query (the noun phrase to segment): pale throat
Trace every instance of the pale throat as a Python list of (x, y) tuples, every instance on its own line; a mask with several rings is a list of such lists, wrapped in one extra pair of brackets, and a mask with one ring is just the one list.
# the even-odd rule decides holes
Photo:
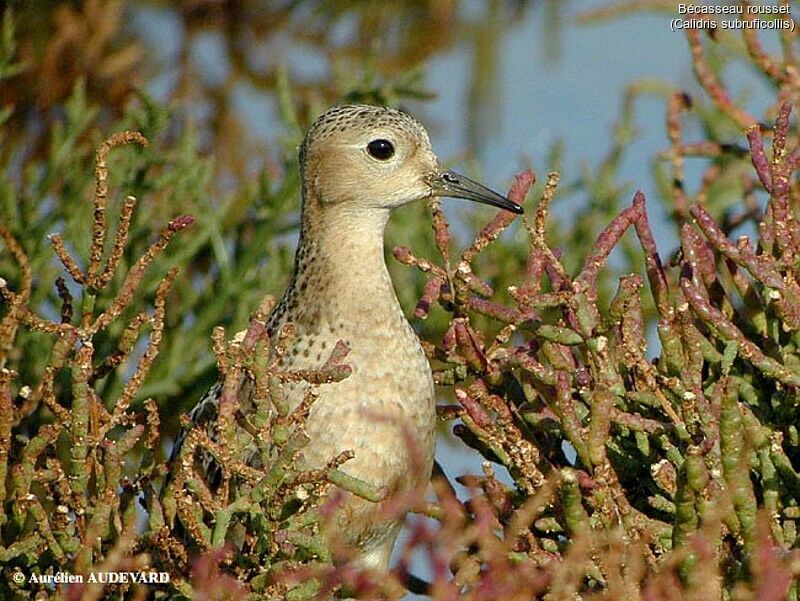
[(300, 242), (309, 258), (298, 270), (296, 280), (307, 279), (306, 295), (315, 295), (314, 302), (324, 316), (352, 323), (393, 319), (402, 313), (385, 261), (384, 232), (391, 210), (384, 208), (362, 208), (343, 204), (320, 209), (305, 217), (304, 232)]

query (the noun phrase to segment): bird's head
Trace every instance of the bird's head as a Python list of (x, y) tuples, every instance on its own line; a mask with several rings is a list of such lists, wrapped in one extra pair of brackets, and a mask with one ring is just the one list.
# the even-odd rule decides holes
[(361, 105), (336, 106), (319, 117), (309, 129), (300, 151), (300, 161), (305, 195), (319, 200), (321, 207), (345, 204), (354, 209), (392, 209), (417, 200), (438, 196), (461, 198), (491, 205), (517, 213), (524, 212), (518, 204), (464, 176), (442, 167), (432, 149), (428, 134), (422, 124), (404, 112), (391, 108)]

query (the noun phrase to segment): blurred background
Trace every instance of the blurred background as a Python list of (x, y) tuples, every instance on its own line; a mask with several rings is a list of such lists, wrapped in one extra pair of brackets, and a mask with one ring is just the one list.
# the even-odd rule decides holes
[[(176, 432), (178, 415), (188, 410), (217, 376), (209, 337), (215, 324), (240, 330), (264, 293), (279, 293), (289, 277), (299, 209), (296, 151), (306, 125), (330, 105), (347, 101), (397, 105), (424, 121), (440, 158), (499, 190), (507, 190), (516, 172), (530, 166), (542, 183), (550, 169), (560, 170), (562, 180), (549, 239), (563, 249), (565, 263), (574, 271), (599, 230), (642, 188), (662, 257), (674, 252), (677, 238), (659, 169), (666, 147), (666, 99), (674, 90), (696, 91), (685, 35), (669, 30), (676, 3), (662, 0), (623, 3), (586, 0), (261, 1), (257, 0), (112, 1), (58, 2), (5, 2), (15, 24), (14, 44), (6, 21), (0, 107), (5, 107), (0, 159), (15, 188), (0, 191), (0, 218), (22, 240), (38, 274), (32, 304), (45, 314), (58, 312), (52, 282), (60, 272), (45, 239), (48, 232), (63, 231), (70, 247), (87, 256), (94, 147), (113, 132), (125, 128), (142, 130), (152, 141), (149, 151), (118, 150), (111, 160), (112, 217), (125, 194), (136, 194), (141, 204), (133, 227), (130, 257), (136, 257), (168, 219), (185, 212), (197, 216), (197, 224), (152, 275), (153, 283), (173, 264), (184, 269), (167, 311), (169, 323), (161, 355), (140, 395), (158, 400), (168, 431)], [(766, 83), (735, 63), (741, 47), (722, 44), (708, 51), (713, 64), (729, 61), (725, 84), (757, 115), (774, 99)], [(400, 209), (389, 225), (387, 249), (403, 243), (422, 256), (435, 257), (425, 206)], [(525, 262), (526, 233), (517, 225), (505, 237), (505, 244), (484, 254), (483, 273), (500, 291)], [(445, 200), (445, 210), (463, 244), (492, 214), (487, 209)], [(462, 452), (461, 443), (443, 432), (438, 456), (448, 475), (477, 471), (476, 455)], [(410, 316), (424, 283), (418, 274), (388, 258), (398, 292)], [(618, 273), (639, 265), (638, 253), (621, 246), (611, 261)], [(425, 339), (441, 336), (442, 321), (435, 313), (414, 325)], [(109, 398), (116, 398), (125, 372), (110, 375), (103, 385)], [(699, 119), (687, 122), (683, 135), (689, 140), (708, 124)], [(716, 134), (741, 144), (741, 133), (728, 124)], [(703, 171), (709, 159), (687, 164), (687, 180)], [(0, 276), (15, 279), (13, 263), (0, 258)], [(32, 359), (22, 366), (32, 378), (42, 366)], [(763, 42), (768, 50), (780, 42), (765, 34)], [(37, 345), (36, 333), (27, 333), (29, 349)]]

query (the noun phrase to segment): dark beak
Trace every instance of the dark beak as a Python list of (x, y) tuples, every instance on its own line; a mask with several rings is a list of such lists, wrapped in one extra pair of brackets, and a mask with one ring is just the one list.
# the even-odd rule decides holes
[(520, 215), (524, 212), (521, 206), (505, 197), (466, 177), (451, 170), (440, 172), (430, 183), (435, 196), (444, 196), (465, 199), (497, 207)]

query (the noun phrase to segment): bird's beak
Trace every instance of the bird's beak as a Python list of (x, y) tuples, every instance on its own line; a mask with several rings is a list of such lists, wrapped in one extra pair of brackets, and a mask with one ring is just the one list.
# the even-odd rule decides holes
[(465, 199), (497, 207), (520, 215), (524, 212), (522, 207), (516, 203), (480, 184), (462, 175), (451, 170), (447, 170), (438, 173), (430, 182), (434, 196), (444, 196)]

